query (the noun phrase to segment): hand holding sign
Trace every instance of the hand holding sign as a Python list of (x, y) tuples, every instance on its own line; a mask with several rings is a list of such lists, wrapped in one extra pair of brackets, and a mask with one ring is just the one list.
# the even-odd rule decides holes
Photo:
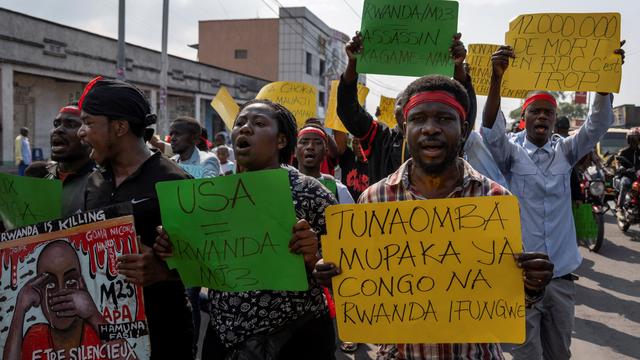
[(313, 269), (317, 261), (318, 245), (318, 239), (317, 235), (308, 222), (304, 219), (299, 221), (292, 227), (292, 237), (289, 246), (290, 251), (295, 254), (302, 254), (306, 265), (308, 269)]
[(144, 244), (140, 244), (141, 250), (141, 254), (128, 254), (118, 257), (117, 269), (119, 273), (126, 277), (127, 281), (137, 285), (147, 286), (162, 281), (167, 280), (170, 276), (170, 272), (165, 263), (155, 256), (152, 249)]

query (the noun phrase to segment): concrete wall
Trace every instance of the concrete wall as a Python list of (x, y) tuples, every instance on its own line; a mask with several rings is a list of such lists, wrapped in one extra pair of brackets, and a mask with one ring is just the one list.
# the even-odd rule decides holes
[[(245, 20), (231, 20), (199, 21), (199, 31), (198, 58), (200, 62), (225, 68), (272, 81), (276, 81), (278, 76), (278, 19), (247, 19)], [(247, 50), (247, 58), (243, 59), (235, 58), (235, 50)]]
[[(0, 131), (1, 160), (8, 164), (13, 162), (13, 144), (19, 128), (25, 124), (32, 129), (32, 147), (42, 147), (46, 157), (49, 153), (48, 129), (59, 108), (80, 95), (84, 85), (88, 80), (97, 75), (114, 78), (116, 71), (117, 40), (0, 8), (0, 101), (2, 105)], [(202, 109), (202, 105), (207, 106), (221, 86), (225, 86), (236, 100), (241, 103), (253, 98), (268, 80), (169, 55), (169, 93), (168, 101), (169, 119), (181, 115), (193, 116), (202, 122), (221, 120)], [(160, 52), (133, 45), (127, 44), (126, 50), (127, 66), (127, 80), (133, 82), (148, 94), (153, 109), (157, 109), (160, 74)], [(202, 113), (209, 115), (209, 119), (202, 119)], [(212, 128), (220, 125), (213, 123)]]

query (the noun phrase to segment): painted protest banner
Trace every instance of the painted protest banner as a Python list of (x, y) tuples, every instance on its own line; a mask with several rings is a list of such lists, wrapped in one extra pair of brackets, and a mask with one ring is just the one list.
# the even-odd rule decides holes
[(139, 252), (132, 216), (123, 214), (132, 210), (128, 209), (121, 207), (106, 208), (19, 228), (0, 234), (0, 284), (2, 291), (0, 298), (0, 353), (4, 359), (150, 359), (150, 348), (148, 330), (143, 300), (142, 287), (126, 282), (124, 276), (118, 274), (116, 267), (117, 256)]
[(383, 96), (381, 96), (379, 106), (380, 112), (380, 116), (376, 119), (379, 121), (385, 123), (388, 127), (392, 128), (397, 125), (397, 121), (395, 118), (395, 99)]
[(267, 84), (257, 94), (256, 99), (267, 99), (280, 104), (287, 108), (295, 116), (298, 127), (303, 126), (307, 119), (317, 117), (317, 107), (318, 91), (313, 85), (305, 83), (281, 81)]
[(521, 15), (510, 22), (509, 30), (506, 34), (506, 43), (514, 48), (516, 58), (511, 60), (510, 68), (505, 74), (505, 78), (512, 86), (532, 90), (583, 91), (619, 92), (621, 77), (621, 57), (613, 52), (620, 47), (620, 31), (621, 19), (619, 13), (545, 13)]
[[(475, 91), (477, 95), (488, 95), (492, 71), (492, 66), (491, 57), (498, 49), (500, 45), (492, 44), (468, 44), (467, 51), (466, 61), (469, 65), (469, 69)], [(508, 80), (503, 78), (501, 86), (501, 96), (513, 98), (525, 98), (529, 90), (519, 90), (512, 87)]]
[(162, 216), (162, 222), (172, 241), (174, 256), (168, 259), (169, 267), (177, 269), (186, 286), (203, 286), (224, 291), (277, 290), (303, 291), (309, 287), (302, 257), (290, 253), (288, 245), (292, 235), (291, 230), (296, 221), (287, 170), (277, 169), (244, 173), (228, 176), (204, 179), (161, 182), (156, 185)]
[[(340, 131), (348, 134), (348, 130), (344, 126), (338, 116), (337, 111), (337, 92), (339, 81), (334, 79), (331, 84), (329, 99), (327, 107), (327, 112), (325, 116), (325, 121), (324, 126), (328, 128)], [(365, 101), (369, 91), (367, 87), (359, 83), (357, 85), (358, 97), (358, 101), (361, 106), (364, 106)]]
[(239, 107), (238, 105), (228, 91), (226, 87), (222, 86), (216, 95), (211, 102), (211, 105), (216, 112), (218, 113), (229, 130), (232, 130), (234, 122), (239, 112)]
[(457, 1), (393, 0), (365, 0), (362, 15), (361, 31), (363, 38), (363, 52), (358, 56), (357, 69), (359, 73), (387, 74), (392, 75), (421, 76), (428, 74), (440, 74), (448, 76), (453, 76), (453, 62), (450, 57), (449, 50), (453, 36), (457, 31), (458, 5)]
[(326, 212), (328, 234), (322, 238), (324, 260), (339, 265), (343, 272), (332, 280), (339, 336), (344, 341), (371, 343), (438, 343), (497, 342), (522, 343), (525, 338), (525, 306), (522, 270), (518, 268), (512, 254), (522, 252), (518, 203), (514, 196), (499, 196), (330, 206)]
[(4, 224), (6, 229), (12, 229), (45, 221), (56, 219), (61, 216), (62, 182), (58, 180), (51, 180), (11, 175), (0, 172), (0, 217)]

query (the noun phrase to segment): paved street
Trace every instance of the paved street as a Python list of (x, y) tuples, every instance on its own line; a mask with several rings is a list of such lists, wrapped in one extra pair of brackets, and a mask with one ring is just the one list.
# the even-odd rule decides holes
[[(627, 234), (623, 234), (616, 225), (612, 216), (608, 216), (605, 231), (606, 241), (599, 253), (592, 253), (581, 247), (584, 260), (577, 273), (581, 277), (577, 284), (577, 296), (575, 330), (573, 334), (572, 351), (574, 359), (640, 359), (640, 226), (632, 226)], [(338, 351), (337, 359), (373, 359), (375, 354), (372, 346), (360, 346), (359, 351), (351, 356)]]

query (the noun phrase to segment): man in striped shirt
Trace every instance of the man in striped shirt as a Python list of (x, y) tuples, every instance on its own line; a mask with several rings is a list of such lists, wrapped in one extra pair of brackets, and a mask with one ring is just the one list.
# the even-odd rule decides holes
[[(462, 197), (490, 196), (509, 195), (508, 190), (477, 172), (465, 161), (458, 157), (464, 134), (468, 125), (467, 118), (469, 106), (469, 98), (464, 88), (456, 81), (443, 76), (433, 75), (420, 78), (408, 86), (402, 97), (407, 101), (402, 105), (406, 124), (406, 136), (411, 157), (398, 170), (367, 189), (360, 197), (359, 203), (363, 203)], [(378, 359), (462, 359), (504, 359), (500, 345), (493, 344), (466, 343), (468, 344), (382, 344), (378, 350)], [(531, 304), (541, 298), (544, 288), (552, 277), (553, 265), (545, 254), (525, 253), (517, 257), (518, 266), (523, 269), (527, 304)], [(329, 284), (331, 277), (336, 275), (341, 271), (333, 264), (319, 262), (316, 266), (315, 277), (324, 284)]]

